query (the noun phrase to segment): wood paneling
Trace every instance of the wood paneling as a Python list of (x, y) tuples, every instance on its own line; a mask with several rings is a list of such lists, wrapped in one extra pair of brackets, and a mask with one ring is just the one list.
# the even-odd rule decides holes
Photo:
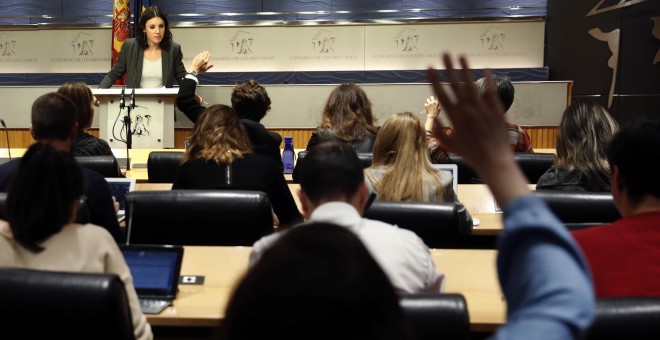
[[(530, 136), (534, 148), (545, 149), (553, 149), (556, 147), (555, 142), (557, 127), (529, 127), (524, 129)], [(305, 149), (314, 129), (269, 129), (278, 133), (284, 137), (289, 136), (293, 137), (294, 145), (294, 149)], [(28, 129), (7, 129), (9, 137), (9, 145), (13, 148), (27, 148), (34, 142)], [(184, 141), (191, 135), (192, 129), (175, 129), (174, 138), (175, 148), (184, 148)], [(0, 131), (0, 148), (7, 148), (6, 138)], [(98, 129), (91, 129), (87, 132), (98, 137), (99, 132)], [(283, 144), (279, 147), (283, 148)]]

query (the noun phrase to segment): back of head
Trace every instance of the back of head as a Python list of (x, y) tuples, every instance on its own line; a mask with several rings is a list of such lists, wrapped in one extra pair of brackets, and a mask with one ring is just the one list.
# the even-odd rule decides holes
[(61, 230), (63, 226), (74, 218), (74, 205), (83, 194), (85, 186), (82, 169), (69, 153), (54, 150), (50, 146), (36, 142), (29, 148), (21, 159), (19, 167), (8, 191), (7, 204), (7, 216), (14, 238), (23, 246), (34, 251), (42, 250), (39, 244)]
[(232, 108), (226, 105), (217, 104), (209, 107), (201, 114), (195, 123), (190, 140), (190, 145), (183, 158), (183, 162), (193, 159), (199, 159), (212, 160), (219, 164), (231, 164), (235, 156), (240, 158), (245, 153), (251, 151), (251, 145), (248, 136), (242, 123)]
[(315, 223), (291, 229), (274, 244), (248, 273), (237, 289), (228, 306), (223, 327), (227, 339), (404, 339), (408, 337), (406, 325), (394, 291), (387, 277), (358, 238), (347, 229), (330, 224)]
[(67, 82), (60, 87), (57, 92), (66, 96), (73, 102), (77, 109), (77, 113), (78, 131), (86, 131), (91, 125), (93, 120), (94, 114), (93, 104), (92, 103), (94, 98), (91, 90), (85, 82), (79, 81), (72, 82)]
[(387, 170), (381, 179), (377, 181), (368, 170), (366, 174), (372, 178), (371, 182), (375, 185), (381, 200), (388, 200), (395, 201), (406, 200), (423, 201), (425, 181), (435, 181), (436, 193), (442, 201), (443, 188), (431, 165), (428, 155), (428, 150), (425, 131), (421, 121), (410, 112), (400, 112), (390, 117), (384, 124), (377, 135), (374, 147), (372, 168), (387, 166)]
[[(514, 100), (515, 93), (515, 89), (512, 83), (508, 77), (500, 75), (493, 75), (493, 83), (495, 87), (497, 93), (502, 103), (505, 112), (509, 110)], [(486, 78), (482, 77), (476, 81), (475, 86), (476, 84), (479, 94), (483, 97), (486, 92)]]
[(353, 83), (347, 83), (338, 86), (332, 91), (326, 102), (320, 127), (329, 128), (333, 131), (334, 135), (343, 140), (349, 142), (359, 141), (368, 136), (375, 136), (378, 132), (375, 126), (376, 119), (372, 112), (372, 105), (365, 92), (357, 85)]
[(557, 165), (565, 166), (572, 170), (577, 170), (584, 176), (593, 190), (609, 191), (609, 167), (607, 163), (605, 149), (611, 138), (618, 130), (618, 125), (604, 108), (594, 101), (580, 100), (575, 102), (565, 110), (557, 132)]
[(318, 203), (323, 200), (344, 200), (353, 196), (364, 182), (363, 168), (354, 150), (349, 145), (334, 141), (319, 144), (310, 149), (306, 157), (298, 161), (295, 171), (295, 175), (307, 197), (314, 203)]
[(264, 117), (269, 109), (270, 109), (271, 101), (267, 93), (266, 89), (255, 80), (252, 79), (244, 83), (240, 83), (235, 86), (231, 96), (231, 103), (239, 118), (243, 119), (247, 119), (258, 122)]
[(38, 97), (33, 104), (31, 114), (32, 132), (36, 140), (55, 140), (62, 141), (67, 139), (71, 134), (73, 128), (76, 124), (77, 116), (77, 109), (74, 103), (69, 98), (64, 95), (59, 93), (51, 92)]
[[(173, 36), (171, 32), (168, 19), (166, 14), (160, 10), (158, 6), (152, 6), (145, 9), (141, 14), (139, 20), (139, 25), (142, 30), (146, 29), (147, 22), (152, 19), (157, 17), (163, 20), (165, 26), (165, 30), (163, 38), (159, 44), (160, 47), (164, 49), (168, 48), (173, 40)], [(145, 34), (139, 34), (136, 38), (139, 44), (143, 49), (146, 48), (148, 43)]]
[(660, 200), (660, 181), (658, 177), (660, 173), (660, 121), (654, 121), (643, 119), (626, 124), (612, 139), (607, 148), (607, 154), (609, 163), (612, 167), (616, 166), (622, 179), (630, 199), (635, 203), (639, 202), (645, 196), (650, 195)]

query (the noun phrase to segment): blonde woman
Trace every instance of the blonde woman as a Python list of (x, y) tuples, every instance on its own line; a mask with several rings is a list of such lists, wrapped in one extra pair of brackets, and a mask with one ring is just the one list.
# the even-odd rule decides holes
[(611, 138), (618, 130), (618, 125), (603, 107), (593, 101), (577, 101), (565, 110), (557, 132), (557, 155), (554, 165), (538, 179), (536, 190), (586, 191), (597, 191), (610, 192), (610, 170), (607, 160), (605, 149)]
[(369, 190), (378, 195), (378, 199), (390, 201), (452, 202), (456, 200), (456, 195), (453, 190), (451, 174), (433, 168), (429, 160), (425, 130), (419, 119), (409, 112), (402, 112), (394, 115), (387, 120), (380, 130), (374, 145), (372, 166), (366, 169), (365, 173)]
[(244, 127), (234, 110), (228, 106), (219, 104), (210, 106), (200, 115), (195, 124), (190, 141), (190, 145), (184, 156), (182, 165), (177, 178), (173, 184), (172, 189), (226, 189), (263, 191), (268, 195), (281, 227), (287, 227), (302, 221), (302, 218), (284, 178), (280, 167), (271, 158), (253, 153), (251, 145)]

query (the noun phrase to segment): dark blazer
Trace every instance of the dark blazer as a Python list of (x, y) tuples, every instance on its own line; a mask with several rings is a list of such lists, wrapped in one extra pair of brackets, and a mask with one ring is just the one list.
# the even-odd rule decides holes
[[(280, 145), (282, 141), (282, 137), (278, 134), (267, 130), (261, 123), (246, 119), (240, 119), (245, 128), (253, 148), (254, 153), (266, 156), (274, 160), (278, 166), (282, 167), (282, 163), (280, 151)], [(193, 79), (185, 78), (180, 81), (180, 86), (177, 98), (177, 107), (194, 123), (206, 108), (198, 103), (194, 97), (197, 84)]]
[[(350, 142), (345, 141), (335, 136), (332, 131), (328, 128), (321, 128), (319, 127), (313, 132), (307, 145), (306, 150), (310, 150), (314, 146), (321, 143), (334, 140), (343, 142), (350, 145), (356, 152), (361, 153), (372, 153), (375, 142), (376, 136), (367, 136), (362, 140)], [(377, 127), (378, 131), (381, 127)]]
[[(129, 88), (140, 88), (144, 55), (144, 49), (140, 48), (136, 39), (132, 38), (124, 41), (116, 62), (108, 73), (100, 83), (99, 88), (109, 88), (126, 73), (126, 86)], [(163, 49), (161, 53), (163, 84), (168, 88), (172, 88), (175, 80), (178, 84), (187, 72), (182, 61), (183, 57), (180, 45), (172, 41), (168, 49)]]

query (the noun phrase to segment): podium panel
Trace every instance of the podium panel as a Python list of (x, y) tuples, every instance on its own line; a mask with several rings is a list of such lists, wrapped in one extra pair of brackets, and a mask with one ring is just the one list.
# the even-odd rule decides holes
[[(132, 138), (132, 148), (157, 149), (174, 148), (174, 109), (178, 88), (159, 88), (157, 89), (135, 89), (135, 107), (130, 110), (130, 131)], [(126, 148), (127, 131), (124, 122), (124, 117), (129, 115), (130, 100), (133, 89), (124, 89), (124, 100), (126, 108), (120, 109), (121, 88), (113, 88), (109, 89), (92, 89), (93, 93), (100, 102), (99, 117), (99, 137), (107, 141), (111, 148)]]

